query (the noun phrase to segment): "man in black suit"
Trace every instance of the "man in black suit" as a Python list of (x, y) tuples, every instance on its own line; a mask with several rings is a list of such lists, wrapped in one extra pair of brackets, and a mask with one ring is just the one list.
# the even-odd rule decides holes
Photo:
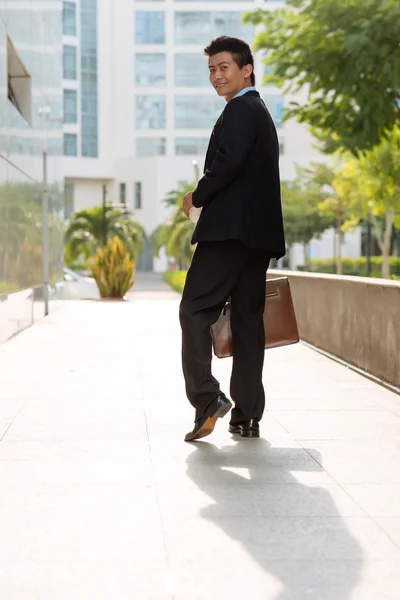
[(213, 130), (205, 161), (204, 175), (199, 181), (195, 190), (185, 196), (183, 209), (187, 218), (192, 207), (203, 208), (191, 242), (197, 245), (187, 277), (180, 308), (180, 321), (182, 329), (182, 359), (187, 395), (195, 410), (195, 422), (193, 430), (185, 436), (185, 441), (192, 441), (209, 435), (213, 430), (217, 419), (226, 415), (232, 405), (221, 390), (211, 371), (212, 349), (210, 326), (216, 322), (227, 300), (231, 298), (231, 317), (233, 360), (230, 394), (235, 406), (232, 410), (229, 431), (245, 437), (259, 437), (259, 425), (265, 406), (265, 396), (262, 381), (264, 354), (264, 334), (263, 318), (266, 272), (271, 258), (281, 258), (285, 253), (285, 246), (281, 205), (279, 167), (279, 144), (273, 120), (255, 87), (254, 62), (250, 47), (245, 41), (225, 36), (212, 41), (205, 51), (209, 65), (210, 81), (220, 97), (224, 97), (227, 103)]

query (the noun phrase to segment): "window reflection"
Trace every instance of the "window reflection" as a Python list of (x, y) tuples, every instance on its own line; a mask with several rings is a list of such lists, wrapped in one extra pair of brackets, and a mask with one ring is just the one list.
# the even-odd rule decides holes
[(65, 45), (63, 53), (63, 75), (64, 79), (75, 80), (76, 76), (77, 50), (75, 46)]
[(77, 90), (72, 90), (64, 89), (64, 123), (77, 123)]
[(166, 138), (136, 138), (136, 156), (141, 157), (158, 156), (165, 155), (166, 149)]
[(244, 25), (242, 21), (242, 12), (229, 12), (225, 11), (205, 12), (199, 12), (192, 11), (188, 12), (179, 12), (175, 13), (175, 44), (191, 44), (195, 41), (196, 44), (206, 44), (212, 39), (221, 35), (227, 35), (235, 37), (239, 37), (251, 43), (254, 36), (254, 26), (250, 25)]
[(76, 36), (76, 2), (63, 1), (63, 34), (67, 35)]
[(68, 133), (64, 133), (64, 155), (67, 156), (77, 156), (77, 135), (75, 134)]
[(81, 0), (81, 108), (82, 131), (81, 142), (81, 152), (83, 157), (98, 157), (98, 118), (97, 53), (97, 0)]
[(179, 129), (211, 129), (221, 113), (225, 105), (225, 101), (219, 98), (215, 98), (209, 95), (195, 96), (182, 95), (175, 97), (175, 127)]
[(185, 138), (176, 138), (175, 143), (175, 153), (178, 155), (205, 155), (208, 145), (208, 138)]
[(135, 32), (135, 38), (136, 44), (165, 44), (165, 13), (160, 11), (136, 11)]
[(166, 97), (161, 95), (151, 95), (147, 96), (141, 95), (136, 97), (136, 125), (137, 129), (164, 129), (166, 126)]
[(151, 53), (141, 53), (136, 54), (135, 69), (135, 80), (137, 85), (148, 86), (164, 86), (166, 82), (166, 58), (165, 54)]
[(175, 56), (175, 86), (186, 86), (190, 87), (199, 86), (209, 86), (209, 80), (207, 59), (200, 54), (188, 53), (190, 54), (177, 53)]

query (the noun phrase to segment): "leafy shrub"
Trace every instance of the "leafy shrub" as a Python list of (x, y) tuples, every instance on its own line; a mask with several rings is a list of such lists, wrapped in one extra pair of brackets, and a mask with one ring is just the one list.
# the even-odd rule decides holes
[(182, 294), (186, 279), (187, 271), (168, 271), (164, 273), (164, 280), (174, 289), (178, 292)]
[(90, 270), (97, 284), (101, 298), (123, 298), (128, 291), (134, 284), (133, 278), (134, 266), (130, 253), (126, 251), (124, 243), (116, 235), (113, 239), (109, 239), (104, 247), (98, 249), (94, 257), (90, 262)]
[[(343, 275), (360, 276), (367, 277), (367, 257), (359, 257), (355, 258), (342, 258)], [(331, 258), (327, 259), (311, 259), (308, 264), (308, 272), (327, 273), (336, 273), (336, 261)], [(382, 256), (373, 256), (371, 259), (371, 277), (382, 277)], [(389, 261), (391, 271), (400, 273), (400, 258), (392, 256)], [(304, 266), (299, 266), (298, 270), (302, 271), (306, 270)]]

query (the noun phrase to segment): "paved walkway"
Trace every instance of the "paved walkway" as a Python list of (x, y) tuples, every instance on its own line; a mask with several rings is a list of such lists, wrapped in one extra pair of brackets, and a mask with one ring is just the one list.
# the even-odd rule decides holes
[[(398, 600), (400, 587), (400, 397), (301, 345), (267, 352), (265, 375), (269, 409), (263, 421), (261, 440), (235, 440), (227, 433), (227, 420), (220, 421), (213, 435), (197, 445), (184, 444), (183, 437), (192, 424), (193, 413), (185, 399), (180, 367), (180, 338), (177, 317), (178, 297), (153, 278), (140, 277), (130, 303), (72, 302), (0, 348), (0, 598), (4, 600), (235, 600), (248, 597), (254, 600)], [(216, 362), (216, 372), (228, 390), (229, 360)]]

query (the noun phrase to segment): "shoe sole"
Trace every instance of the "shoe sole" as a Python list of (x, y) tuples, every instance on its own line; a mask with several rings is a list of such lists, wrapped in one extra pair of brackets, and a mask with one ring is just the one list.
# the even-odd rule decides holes
[(245, 438), (259, 438), (261, 433), (257, 430), (245, 430), (244, 432), (239, 429), (233, 428), (229, 428), (229, 432), (232, 434), (240, 435), (240, 437)]
[(239, 434), (243, 438), (251, 439), (249, 438), (259, 438), (260, 436), (260, 435), (259, 431), (255, 430), (249, 430)]
[(232, 406), (232, 403), (228, 401), (222, 405), (218, 407), (218, 408), (212, 417), (208, 417), (197, 433), (193, 437), (189, 438), (185, 437), (185, 441), (195, 441), (202, 438), (206, 437), (212, 433), (215, 427), (216, 422), (218, 418), (223, 418), (228, 413)]

